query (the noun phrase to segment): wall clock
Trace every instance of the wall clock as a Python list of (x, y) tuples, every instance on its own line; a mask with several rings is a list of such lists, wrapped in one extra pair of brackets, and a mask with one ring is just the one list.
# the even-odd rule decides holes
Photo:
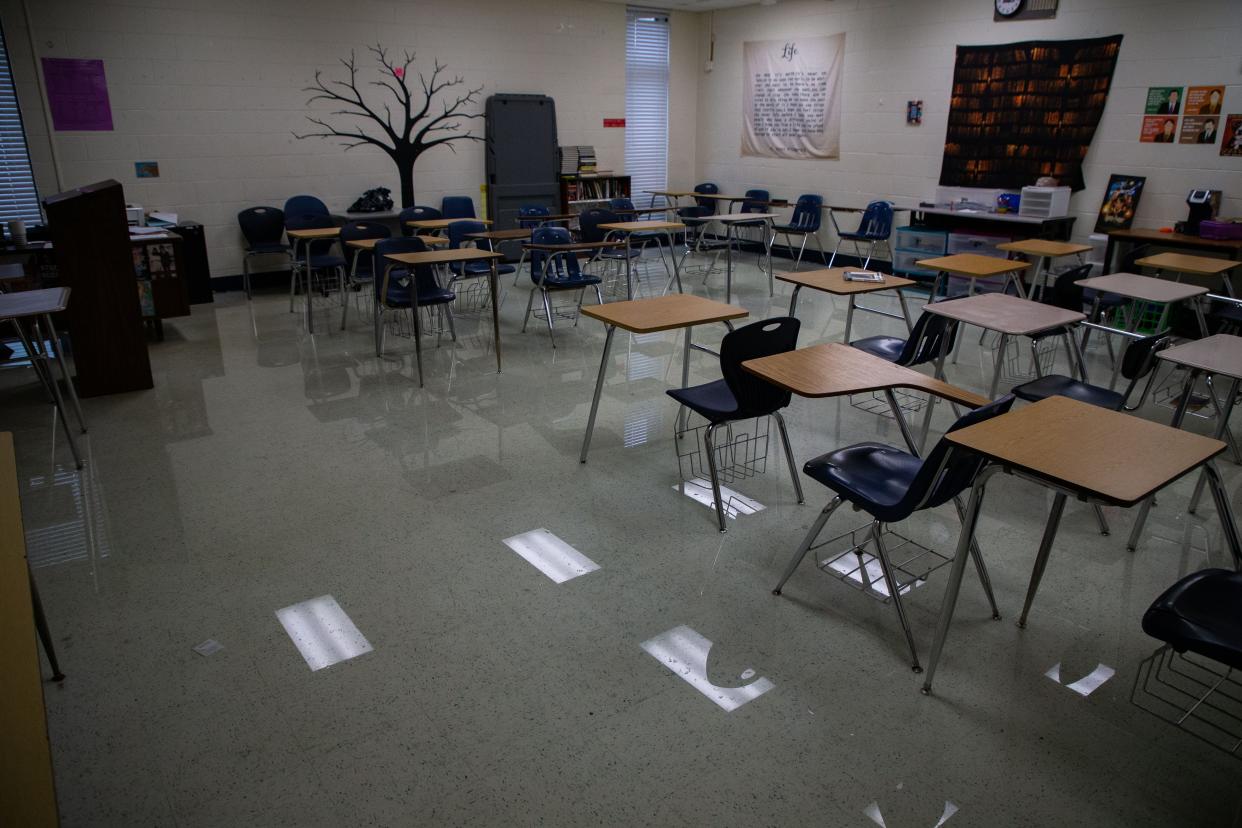
[(1055, 18), (1059, 0), (994, 0), (994, 21), (1008, 21)]
[(1022, 8), (1023, 0), (994, 0), (996, 15), (1000, 17), (1007, 18), (1012, 17)]

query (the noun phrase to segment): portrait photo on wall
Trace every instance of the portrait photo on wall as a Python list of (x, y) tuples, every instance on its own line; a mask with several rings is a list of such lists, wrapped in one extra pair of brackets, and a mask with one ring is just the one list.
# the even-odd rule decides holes
[(1113, 174), (1107, 186), (1095, 228), (1095, 232), (1105, 232), (1112, 230), (1129, 229), (1132, 225), (1137, 207), (1145, 182), (1145, 177)]
[(1231, 114), (1226, 117), (1225, 125), (1222, 131), (1222, 140), (1220, 154), (1222, 156), (1242, 157), (1242, 114)]
[(1183, 87), (1150, 87), (1148, 91), (1144, 113), (1148, 115), (1176, 115), (1180, 113)]
[(1210, 145), (1215, 144), (1218, 138), (1219, 118), (1214, 116), (1186, 116), (1182, 120), (1179, 136), (1179, 143), (1186, 144), (1197, 144)]
[(1139, 141), (1145, 143), (1174, 143), (1177, 139), (1177, 118), (1164, 116), (1144, 116), (1142, 123)]
[(1225, 91), (1225, 86), (1192, 86), (1187, 89), (1185, 101), (1185, 115), (1218, 115), (1222, 112), (1221, 108)]

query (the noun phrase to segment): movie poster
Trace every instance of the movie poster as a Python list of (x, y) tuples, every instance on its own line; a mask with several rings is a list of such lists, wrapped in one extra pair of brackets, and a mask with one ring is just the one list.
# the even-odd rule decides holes
[(1112, 230), (1129, 229), (1133, 222), (1146, 177), (1113, 174), (1107, 186), (1095, 228), (1095, 232), (1105, 232)]
[(1222, 139), (1220, 155), (1225, 156), (1242, 157), (1242, 114), (1231, 114), (1226, 117), (1225, 125), (1222, 131)]

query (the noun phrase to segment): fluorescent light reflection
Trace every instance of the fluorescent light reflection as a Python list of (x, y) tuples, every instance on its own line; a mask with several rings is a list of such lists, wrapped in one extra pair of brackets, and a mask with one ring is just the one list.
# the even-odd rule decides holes
[[(870, 553), (863, 553), (863, 567), (858, 567), (858, 557), (851, 550), (830, 561), (824, 563), (827, 567), (861, 587), (864, 585), (863, 570), (865, 568), (868, 584), (867, 588), (885, 598), (890, 597), (888, 586), (884, 578), (882, 565), (878, 558)], [(926, 583), (925, 579), (918, 579), (902, 584), (899, 579), (901, 572), (893, 573), (899, 584), (899, 594), (904, 595), (914, 588), (919, 587)]]
[[(1115, 675), (1115, 670), (1109, 666), (1099, 663), (1093, 671), (1077, 681), (1064, 686), (1084, 697), (1088, 696), (1096, 690)], [(1045, 676), (1060, 684), (1062, 683), (1061, 672), (1061, 663), (1059, 662), (1046, 671)]]
[(564, 582), (600, 569), (597, 564), (551, 532), (544, 528), (540, 528), (504, 539), (503, 543), (557, 584)]
[[(727, 517), (736, 519), (740, 515), (754, 514), (765, 509), (762, 504), (722, 485), (720, 489), (722, 503)], [(690, 481), (684, 481), (672, 487), (694, 500), (714, 510), (715, 504), (710, 481), (702, 478), (696, 478)]]
[(277, 610), (276, 616), (313, 672), (372, 651), (372, 647), (356, 626), (331, 595), (325, 595)]
[(743, 687), (719, 687), (708, 680), (707, 665), (712, 642), (685, 625), (680, 625), (640, 644), (642, 649), (709, 699), (727, 712), (734, 710), (773, 689), (775, 685), (767, 678), (761, 677)]
[(645, 444), (650, 441), (652, 434), (660, 430), (663, 418), (664, 400), (647, 400), (635, 404), (629, 407), (626, 414), (623, 429), (623, 445), (628, 448)]

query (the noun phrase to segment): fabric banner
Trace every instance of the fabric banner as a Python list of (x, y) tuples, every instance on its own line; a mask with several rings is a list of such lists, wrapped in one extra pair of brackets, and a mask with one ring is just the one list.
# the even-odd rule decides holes
[(845, 33), (835, 35), (785, 40), (744, 42), (744, 74), (742, 155), (802, 159), (839, 157), (841, 100), (841, 81), (844, 63)]

